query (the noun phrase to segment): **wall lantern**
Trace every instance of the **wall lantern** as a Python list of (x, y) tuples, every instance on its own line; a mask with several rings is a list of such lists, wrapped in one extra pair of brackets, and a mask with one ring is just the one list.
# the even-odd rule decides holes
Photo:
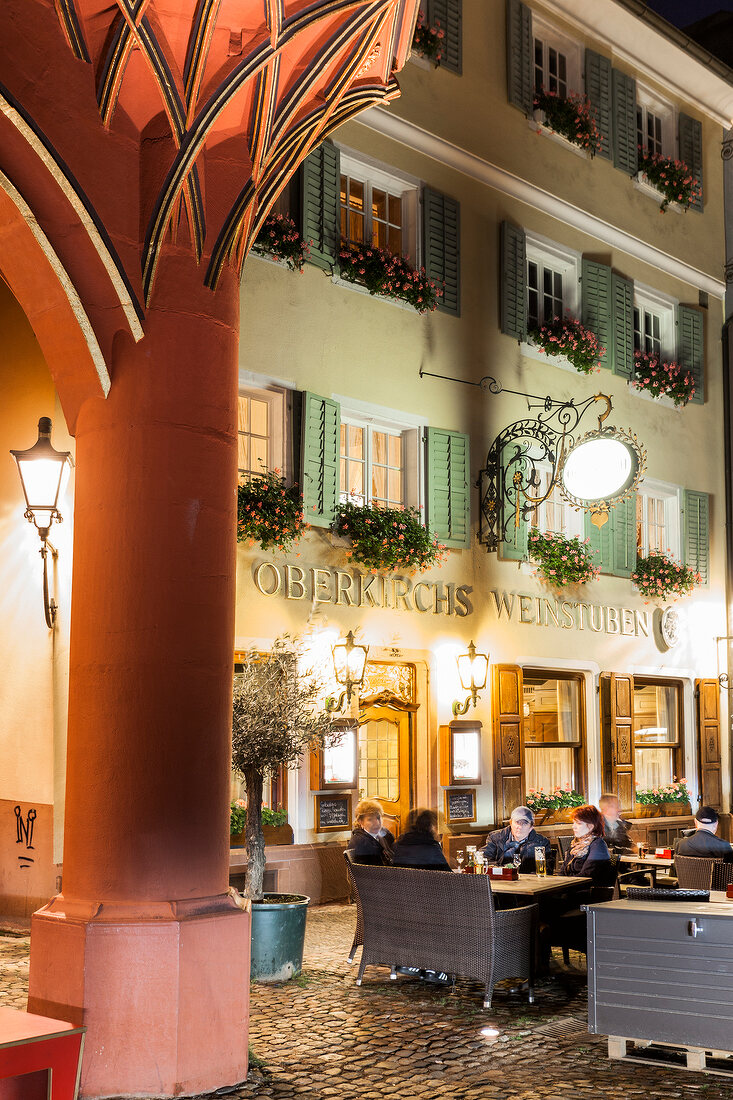
[(349, 631), (344, 642), (336, 644), (332, 649), (332, 654), (335, 676), (338, 683), (345, 686), (345, 691), (341, 692), (337, 701), (332, 698), (326, 700), (326, 709), (330, 712), (343, 710), (345, 701), (348, 707), (355, 689), (363, 684), (367, 656), (369, 647), (355, 644), (353, 632)]
[(457, 659), (458, 670), (463, 690), (470, 693), (462, 705), (458, 700), (454, 701), (452, 709), (454, 716), (467, 713), (470, 703), (475, 707), (477, 702), (478, 692), (485, 688), (487, 678), (489, 659), (488, 655), (477, 652), (472, 640), (468, 648), (468, 652), (460, 655)]
[(57, 551), (48, 540), (50, 528), (55, 521), (62, 522), (63, 518), (58, 509), (58, 501), (64, 473), (72, 464), (71, 453), (57, 451), (53, 446), (50, 439), (52, 423), (49, 417), (41, 417), (38, 423), (38, 439), (33, 446), (25, 450), (10, 450), (17, 463), (26, 504), (25, 516), (37, 529), (42, 543), (40, 552), (43, 560), (43, 593), (46, 624), (50, 629), (54, 625), (57, 607), (53, 599), (49, 600), (48, 589), (47, 558), (48, 550), (56, 559)]

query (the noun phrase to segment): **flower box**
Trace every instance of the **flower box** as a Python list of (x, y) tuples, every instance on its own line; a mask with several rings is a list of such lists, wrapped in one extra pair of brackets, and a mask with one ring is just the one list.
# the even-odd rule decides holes
[(693, 176), (691, 171), (683, 161), (667, 157), (657, 153), (650, 153), (646, 148), (639, 146), (638, 166), (640, 174), (662, 197), (659, 211), (664, 212), (671, 203), (678, 203), (685, 210), (701, 197), (702, 191), (699, 181)]
[(596, 112), (588, 97), (571, 91), (566, 97), (541, 89), (534, 94), (533, 107), (536, 112), (541, 112), (542, 121), (547, 128), (561, 135), (572, 144), (589, 153), (591, 157), (601, 148), (602, 139), (596, 118)]
[(636, 803), (634, 808), (633, 817), (638, 818), (675, 817), (691, 816), (692, 812), (690, 802), (663, 802), (651, 805)]
[(564, 357), (578, 373), (591, 374), (599, 371), (602, 357), (606, 349), (600, 344), (596, 335), (589, 329), (584, 327), (579, 320), (568, 315), (552, 319), (541, 326), (530, 329), (528, 336), (531, 343), (542, 353), (550, 357)]
[(643, 596), (665, 602), (670, 598), (674, 601), (691, 593), (702, 580), (701, 575), (688, 567), (679, 563), (662, 551), (651, 551), (647, 556), (638, 558), (636, 567), (630, 578), (632, 582)]
[(550, 809), (537, 812), (535, 826), (560, 824), (565, 823), (571, 823), (573, 819), (572, 816), (574, 807), (567, 807), (554, 810)]

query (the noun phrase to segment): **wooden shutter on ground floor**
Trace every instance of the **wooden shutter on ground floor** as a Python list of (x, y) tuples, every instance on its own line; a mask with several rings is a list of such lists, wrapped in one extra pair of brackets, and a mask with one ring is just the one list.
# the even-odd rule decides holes
[(616, 794), (619, 799), (622, 813), (632, 812), (635, 804), (635, 792), (633, 722), (633, 700), (634, 676), (611, 673), (602, 673), (600, 678), (602, 751), (604, 792)]
[(301, 224), (303, 237), (311, 243), (308, 261), (325, 270), (332, 268), (336, 262), (339, 240), (340, 196), (340, 151), (327, 139), (311, 153), (303, 163), (301, 196), (302, 210)]
[(524, 760), (522, 707), (523, 703), (523, 673), (520, 667), (512, 665), (497, 665), (492, 667), (492, 698), (493, 744), (496, 762), (495, 771), (495, 818), (497, 825), (510, 817), (512, 811), (516, 806), (524, 804)]
[(501, 223), (500, 272), (500, 320), (502, 333), (512, 336), (519, 341), (525, 339), (527, 326), (526, 315), (527, 310), (526, 295), (526, 242), (524, 230), (506, 221)]
[(432, 28), (438, 23), (444, 32), (443, 45), (443, 54), (439, 62), (440, 67), (458, 74), (462, 74), (462, 0), (427, 0), (427, 22)]
[(329, 527), (334, 519), (340, 484), (340, 409), (338, 402), (304, 391), (302, 399), (302, 459), (301, 463), (303, 504), (306, 521), (313, 526)]
[(704, 403), (705, 397), (704, 346), (704, 329), (703, 314), (698, 310), (679, 304), (677, 308), (677, 353), (680, 364), (692, 372), (695, 385), (695, 392), (691, 400), (694, 403)]
[(606, 57), (586, 48), (585, 53), (585, 83), (586, 93), (596, 113), (596, 119), (602, 143), (596, 155), (607, 159), (611, 158), (612, 113), (611, 90), (611, 75), (612, 69), (610, 60)]
[(460, 317), (460, 205), (457, 201), (426, 186), (423, 190), (423, 234), (424, 264), (427, 274), (442, 290), (442, 295), (438, 300), (438, 310)]
[(679, 146), (680, 158), (688, 167), (700, 186), (700, 197), (693, 201), (692, 208), (701, 211), (703, 207), (703, 166), (702, 143), (702, 123), (680, 112), (679, 117)]
[(507, 91), (509, 103), (517, 107), (528, 116), (532, 115), (533, 103), (533, 47), (532, 14), (530, 8), (519, 0), (507, 0), (507, 17), (506, 36), (507, 58)]
[(470, 464), (469, 437), (461, 433), (428, 427), (426, 435), (427, 522), (431, 532), (446, 546), (470, 548)]
[(721, 759), (720, 713), (719, 701), (720, 687), (718, 679), (697, 679), (696, 684), (697, 716), (698, 728), (698, 748), (700, 764), (700, 795), (702, 805), (711, 806), (719, 811), (722, 807)]

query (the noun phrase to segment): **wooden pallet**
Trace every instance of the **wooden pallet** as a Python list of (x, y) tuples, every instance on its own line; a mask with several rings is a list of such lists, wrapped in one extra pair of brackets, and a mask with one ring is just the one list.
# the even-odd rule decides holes
[[(608, 1036), (608, 1059), (688, 1070), (728, 1077), (733, 1077), (733, 1051), (707, 1050), (702, 1048), (615, 1036)], [(632, 1048), (628, 1050), (628, 1044), (632, 1044)]]

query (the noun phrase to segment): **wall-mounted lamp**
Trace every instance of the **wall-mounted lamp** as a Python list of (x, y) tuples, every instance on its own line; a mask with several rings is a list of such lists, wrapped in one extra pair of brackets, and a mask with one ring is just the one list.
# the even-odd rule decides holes
[(72, 465), (71, 453), (57, 451), (51, 443), (50, 438), (52, 423), (49, 417), (41, 417), (38, 423), (38, 439), (33, 446), (25, 450), (10, 450), (17, 463), (26, 504), (25, 516), (37, 529), (42, 543), (40, 552), (43, 560), (43, 593), (46, 624), (49, 628), (53, 627), (57, 609), (55, 601), (48, 596), (47, 556), (49, 549), (53, 557), (57, 557), (57, 551), (48, 540), (49, 532), (54, 521), (61, 522), (63, 518), (58, 509), (58, 502), (65, 467)]
[(454, 716), (467, 713), (470, 703), (476, 706), (479, 691), (485, 689), (487, 677), (489, 660), (488, 654), (477, 653), (472, 640), (468, 648), (468, 652), (460, 655), (457, 659), (458, 670), (463, 690), (470, 693), (463, 704), (456, 700), (452, 708)]
[(364, 677), (367, 656), (369, 647), (355, 644), (353, 632), (349, 631), (344, 642), (336, 644), (332, 649), (332, 654), (335, 676), (338, 683), (345, 686), (345, 691), (341, 692), (337, 701), (332, 698), (326, 700), (326, 711), (335, 712), (343, 710), (345, 701), (347, 706), (350, 704), (354, 689), (362, 685)]

